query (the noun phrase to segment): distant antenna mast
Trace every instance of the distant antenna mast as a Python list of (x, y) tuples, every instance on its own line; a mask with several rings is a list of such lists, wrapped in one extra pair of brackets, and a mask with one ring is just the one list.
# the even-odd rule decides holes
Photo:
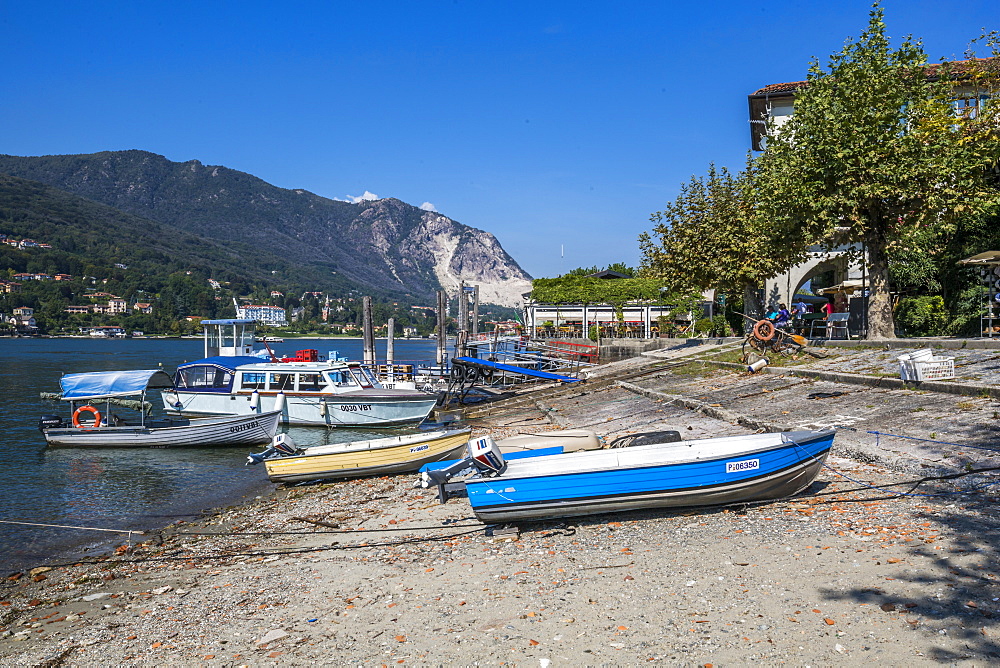
[(564, 275), (564, 260), (563, 262), (564, 254), (564, 246), (562, 243), (560, 246), (560, 275)]

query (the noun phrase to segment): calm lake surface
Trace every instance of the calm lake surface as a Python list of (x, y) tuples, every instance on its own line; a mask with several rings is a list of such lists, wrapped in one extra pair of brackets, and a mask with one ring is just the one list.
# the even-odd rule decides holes
[[(4, 468), (0, 490), (0, 520), (131, 530), (143, 530), (193, 518), (211, 508), (237, 503), (272, 488), (263, 466), (244, 467), (249, 448), (101, 449), (47, 448), (36, 424), (43, 413), (70, 417), (65, 403), (39, 399), (39, 392), (59, 392), (58, 380), (62, 374), (92, 371), (163, 368), (171, 375), (178, 364), (204, 357), (202, 339), (134, 339), (112, 340), (60, 338), (56, 339), (0, 339), (0, 452)], [(25, 567), (65, 560), (125, 541), (125, 535), (81, 530), (32, 527), (0, 523), (0, 576)], [(325, 356), (331, 351), (353, 360), (364, 356), (361, 339), (295, 339), (269, 345), (279, 357), (312, 347)], [(283, 426), (301, 446), (385, 436), (399, 431), (365, 431)], [(396, 363), (434, 363), (434, 340), (395, 340)], [(154, 405), (154, 416), (163, 409), (157, 392), (146, 396)], [(377, 341), (377, 359), (384, 360), (385, 340)]]

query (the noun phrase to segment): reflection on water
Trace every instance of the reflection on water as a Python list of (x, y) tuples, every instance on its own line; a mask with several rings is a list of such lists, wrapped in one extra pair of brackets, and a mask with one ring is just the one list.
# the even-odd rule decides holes
[[(200, 339), (93, 340), (89, 339), (0, 339), (0, 461), (4, 463), (3, 483), (0, 487), (0, 519), (80, 526), (140, 530), (195, 516), (203, 510), (236, 502), (270, 487), (263, 466), (244, 467), (248, 448), (117, 449), (47, 449), (37, 427), (39, 414), (69, 415), (64, 403), (40, 400), (39, 392), (58, 392), (58, 378), (65, 373), (106, 370), (162, 368), (170, 372), (180, 363), (200, 358), (204, 348)], [(51, 560), (61, 549), (97, 542), (110, 534), (0, 524), (0, 574)], [(303, 446), (387, 436), (387, 430), (328, 430), (320, 428), (285, 427), (297, 443)], [(317, 348), (323, 355), (334, 349), (342, 356), (357, 360), (362, 354), (361, 340), (292, 340), (271, 347), (278, 356), (291, 355), (299, 348)], [(434, 359), (433, 342), (425, 340), (395, 341), (396, 361), (427, 363)], [(155, 414), (159, 408), (159, 396), (152, 396)]]

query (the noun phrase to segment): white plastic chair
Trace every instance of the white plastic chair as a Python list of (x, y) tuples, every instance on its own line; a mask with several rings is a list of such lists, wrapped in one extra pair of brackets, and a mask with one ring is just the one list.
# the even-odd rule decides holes
[(850, 314), (846, 312), (842, 313), (835, 313), (828, 315), (825, 320), (819, 319), (811, 321), (809, 338), (814, 338), (814, 332), (817, 326), (822, 327), (827, 339), (837, 338), (835, 336), (838, 331), (843, 333), (843, 339), (849, 339), (848, 322)]

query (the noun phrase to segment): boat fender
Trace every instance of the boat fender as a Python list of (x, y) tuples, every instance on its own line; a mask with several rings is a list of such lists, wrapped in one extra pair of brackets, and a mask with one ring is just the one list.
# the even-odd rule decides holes
[(500, 472), (505, 468), (506, 464), (500, 449), (489, 435), (478, 438), (469, 440), (467, 444), (467, 449), (470, 457), (477, 468), (484, 472)]
[(260, 412), (260, 397), (259, 392), (255, 390), (252, 393), (250, 397), (250, 407), (252, 411), (256, 412)]
[(327, 403), (325, 399), (322, 399), (319, 404), (319, 412), (320, 416), (324, 417), (327, 415), (328, 409)]
[[(77, 428), (92, 429), (101, 427), (102, 418), (101, 413), (94, 407), (87, 404), (76, 409), (72, 416), (73, 426)], [(86, 412), (94, 414), (94, 423), (90, 425), (84, 425), (79, 419), (81, 414)]]
[(768, 365), (768, 360), (765, 358), (760, 358), (751, 364), (747, 366), (749, 373), (756, 373), (762, 370), (766, 366)]
[(285, 407), (286, 399), (284, 392), (278, 392), (276, 397), (274, 406), (273, 410), (280, 411), (284, 411)]

